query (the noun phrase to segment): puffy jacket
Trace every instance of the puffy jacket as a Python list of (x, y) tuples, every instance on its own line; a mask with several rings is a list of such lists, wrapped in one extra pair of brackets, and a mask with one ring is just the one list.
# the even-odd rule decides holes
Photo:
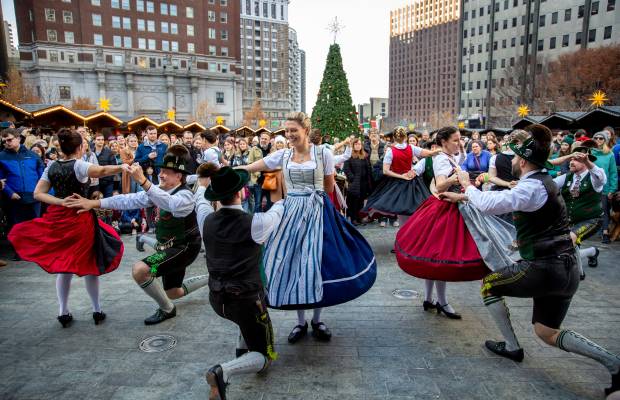
[(38, 181), (44, 170), (44, 165), (40, 157), (32, 151), (28, 150), (22, 144), (16, 153), (6, 149), (0, 152), (0, 179), (6, 179), (6, 184), (2, 192), (9, 198), (16, 192), (21, 198), (21, 202), (26, 203), (33, 203), (37, 201), (33, 198), (33, 193)]
[[(159, 168), (155, 167), (155, 166), (163, 163), (163, 158), (167, 150), (167, 145), (157, 140), (156, 144), (147, 144), (147, 142), (141, 143), (138, 147), (135, 154), (135, 162), (138, 162), (144, 169), (150, 165), (154, 167), (155, 175), (159, 172)], [(154, 151), (158, 154), (155, 159), (151, 159), (147, 156)]]

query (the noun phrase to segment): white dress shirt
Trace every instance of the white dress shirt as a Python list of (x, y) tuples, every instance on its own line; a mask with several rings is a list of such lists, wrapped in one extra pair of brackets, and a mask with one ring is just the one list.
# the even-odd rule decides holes
[[(603, 169), (595, 165), (591, 170), (586, 169), (580, 173), (575, 175), (579, 175), (581, 179), (580, 178), (581, 183), (588, 173), (590, 173), (590, 179), (594, 190), (599, 193), (602, 191), (607, 181), (606, 175)], [(566, 181), (567, 173), (554, 178), (554, 181), (559, 189), (563, 187)], [(570, 184), (569, 190), (573, 190), (574, 187), (577, 182), (578, 181), (574, 180)]]
[(546, 203), (548, 196), (544, 186), (541, 181), (534, 179), (528, 177), (542, 170), (535, 170), (529, 172), (520, 178), (516, 186), (512, 190), (482, 192), (472, 185), (467, 187), (465, 193), (468, 198), (470, 203), (484, 213), (498, 215), (516, 211), (533, 212), (539, 209)]
[(166, 191), (153, 184), (151, 184), (148, 190), (135, 193), (121, 195), (117, 195), (107, 198), (101, 199), (101, 208), (120, 210), (127, 210), (152, 207), (154, 205), (166, 211), (171, 212), (174, 217), (181, 218), (188, 216), (194, 209), (194, 202), (193, 193), (189, 190), (182, 190), (174, 194), (170, 194), (179, 187), (178, 186), (170, 190)]
[[(284, 212), (284, 200), (280, 200), (272, 205), (269, 211), (262, 213), (255, 213), (252, 218), (251, 235), (255, 243), (262, 244), (267, 241), (272, 232), (279, 226)], [(204, 197), (206, 187), (200, 186), (194, 196), (198, 226), (202, 237), (203, 233), (204, 222), (207, 216), (214, 212), (211, 202)], [(242, 205), (232, 205), (230, 206), (221, 206), (221, 208), (237, 209), (243, 211)]]

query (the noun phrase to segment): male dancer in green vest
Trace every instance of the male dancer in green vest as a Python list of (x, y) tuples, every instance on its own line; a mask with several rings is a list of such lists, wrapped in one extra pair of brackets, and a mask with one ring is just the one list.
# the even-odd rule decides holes
[(591, 149), (596, 147), (596, 143), (590, 139), (573, 149), (573, 157), (569, 164), (569, 173), (554, 178), (566, 205), (571, 233), (571, 238), (578, 251), (577, 258), (581, 280), (585, 279), (585, 274), (582, 267), (582, 258), (586, 257), (588, 261), (588, 266), (593, 268), (598, 265), (599, 248), (593, 247), (585, 249), (580, 248), (581, 242), (598, 231), (601, 226), (601, 219), (602, 211), (600, 194), (607, 180), (604, 170), (595, 165), (596, 157), (591, 154)]
[[(208, 283), (208, 275), (195, 276), (184, 280), (185, 270), (198, 256), (201, 246), (201, 240), (194, 209), (194, 199), (192, 191), (186, 186), (185, 178), (191, 161), (188, 150), (182, 144), (170, 147), (164, 156), (159, 175), (159, 185), (153, 185), (144, 175), (142, 168), (137, 164), (124, 167), (144, 190), (136, 193), (114, 196), (99, 200), (89, 200), (82, 198), (73, 200), (69, 206), (86, 210), (94, 208), (101, 208), (121, 210), (144, 208), (156, 206), (160, 209), (159, 219), (156, 225), (156, 236), (155, 253), (135, 263), (132, 270), (132, 276), (145, 293), (155, 300), (159, 306), (158, 310), (143, 322), (147, 325), (157, 324), (176, 315), (176, 308), (171, 300), (185, 296)], [(161, 277), (163, 286), (158, 282), (157, 277)]]
[(468, 201), (483, 212), (496, 215), (512, 212), (517, 232), (517, 239), (521, 260), (510, 266), (491, 273), (484, 278), (481, 292), (486, 306), (506, 340), (498, 342), (489, 340), (485, 344), (490, 351), (518, 362), (523, 360), (524, 354), (513, 330), (508, 309), (502, 296), (533, 298), (533, 312), (532, 321), (535, 333), (546, 343), (566, 351), (589, 357), (605, 366), (612, 376), (612, 386), (605, 390), (607, 394), (620, 390), (620, 357), (612, 353), (576, 332), (559, 328), (568, 310), (571, 300), (579, 285), (579, 275), (574, 246), (570, 236), (569, 222), (565, 204), (556, 184), (545, 169), (552, 169), (548, 161), (552, 137), (551, 131), (543, 125), (532, 125), (526, 129), (533, 135), (521, 144), (510, 144), (515, 156), (512, 161), (513, 175), (520, 178), (518, 184), (510, 190), (482, 192), (470, 184), (468, 172), (458, 171), (459, 182), (465, 189), (465, 194), (447, 193), (439, 196), (449, 201)]

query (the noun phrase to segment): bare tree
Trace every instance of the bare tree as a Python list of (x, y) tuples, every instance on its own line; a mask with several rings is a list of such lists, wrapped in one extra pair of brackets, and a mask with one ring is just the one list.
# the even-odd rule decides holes
[(211, 116), (212, 110), (208, 101), (204, 100), (197, 104), (195, 112), (193, 119), (198, 122), (204, 124), (211, 124)]
[(75, 110), (95, 110), (96, 106), (90, 98), (78, 96), (72, 100), (72, 103), (71, 108)]
[(14, 66), (8, 69), (8, 77), (6, 85), (0, 93), (2, 98), (14, 104), (35, 104), (40, 102), (41, 100), (37, 95), (33, 87), (29, 84), (25, 83), (20, 72)]
[(253, 126), (257, 128), (259, 127), (259, 121), (264, 120), (268, 123), (267, 118), (262, 109), (261, 105), (260, 100), (256, 99), (251, 109), (245, 112), (244, 115), (243, 125), (251, 127)]

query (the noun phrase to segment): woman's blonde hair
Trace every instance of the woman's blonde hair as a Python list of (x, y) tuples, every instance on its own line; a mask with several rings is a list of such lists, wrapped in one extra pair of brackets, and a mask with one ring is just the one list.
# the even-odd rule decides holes
[(311, 120), (309, 116), (302, 112), (293, 112), (288, 114), (286, 120), (288, 121), (292, 121), (296, 122), (309, 132), (311, 128)]
[(23, 145), (28, 149), (29, 149), (40, 139), (36, 136), (30, 134), (26, 136)]
[(393, 133), (394, 139), (397, 143), (402, 143), (407, 137), (407, 130), (402, 126), (398, 126), (394, 129)]

